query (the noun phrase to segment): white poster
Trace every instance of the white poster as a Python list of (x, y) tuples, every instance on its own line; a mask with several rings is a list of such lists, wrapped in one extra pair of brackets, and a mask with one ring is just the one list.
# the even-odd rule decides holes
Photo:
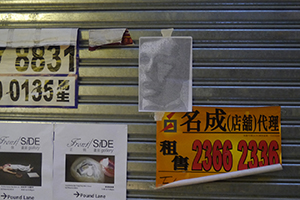
[(140, 44), (139, 49), (139, 111), (142, 112), (190, 112), (192, 111), (192, 37), (141, 37), (139, 41)]
[(53, 124), (19, 123), (0, 123), (0, 199), (16, 199), (37, 200), (41, 199), (46, 200), (52, 200), (52, 189), (53, 139)]
[(54, 156), (54, 184), (53, 188), (54, 199), (89, 199), (126, 200), (126, 177), (127, 155), (127, 126), (118, 124), (55, 124)]
[(5, 106), (40, 107), (57, 107), (76, 108), (78, 91), (77, 87), (78, 77), (78, 68), (77, 33), (77, 29), (2, 29), (0, 32), (1, 37), (0, 42), (0, 107)]

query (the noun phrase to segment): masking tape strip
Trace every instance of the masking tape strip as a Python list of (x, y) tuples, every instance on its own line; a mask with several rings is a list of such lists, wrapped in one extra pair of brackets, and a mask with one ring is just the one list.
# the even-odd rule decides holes
[(162, 36), (165, 37), (171, 37), (171, 36), (173, 32), (174, 28), (169, 28), (171, 29), (162, 29), (161, 32)]

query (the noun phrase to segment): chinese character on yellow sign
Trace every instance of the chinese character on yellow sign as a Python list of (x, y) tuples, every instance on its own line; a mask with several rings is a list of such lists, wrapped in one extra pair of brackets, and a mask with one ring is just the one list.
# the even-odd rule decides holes
[(280, 107), (249, 107), (245, 108), (239, 107), (236, 108), (226, 107), (219, 108), (215, 107), (193, 107), (193, 112), (184, 113), (180, 112), (165, 113), (161, 121), (157, 121), (157, 163), (156, 188), (180, 180), (222, 174), (229, 172), (233, 172), (256, 168), (261, 168), (276, 164), (282, 164), (281, 151), (281, 111)]

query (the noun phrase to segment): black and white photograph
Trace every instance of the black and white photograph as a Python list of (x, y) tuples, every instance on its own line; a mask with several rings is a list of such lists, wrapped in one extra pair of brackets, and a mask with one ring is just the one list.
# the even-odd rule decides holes
[(139, 111), (191, 111), (191, 102), (192, 98), (191, 83), (191, 68), (192, 52), (191, 54), (192, 41), (192, 37), (140, 37), (139, 58)]
[(34, 153), (4, 152), (0, 152), (0, 185), (16, 185), (37, 186), (41, 186), (41, 182), (42, 172), (41, 168), (42, 164), (42, 153)]
[(66, 157), (66, 182), (88, 182), (93, 183), (91, 182), (98, 183), (114, 183), (114, 162), (115, 158), (114, 156), (94, 155), (77, 155), (67, 154)]

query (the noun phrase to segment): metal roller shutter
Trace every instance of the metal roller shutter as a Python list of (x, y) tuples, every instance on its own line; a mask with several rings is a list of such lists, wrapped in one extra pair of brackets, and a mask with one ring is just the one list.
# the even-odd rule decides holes
[[(228, 1), (220, 0), (208, 1), (204, 0), (194, 1), (164, 0), (157, 1), (127, 0), (122, 1), (116, 0), (49, 0), (44, 2), (37, 0), (23, 1), (8, 0), (0, 2), (0, 12), (1, 28), (61, 28), (70, 27), (79, 28), (80, 36), (79, 56), (80, 60), (79, 73), (79, 109), (35, 108), (0, 108), (0, 121), (54, 121), (127, 123), (129, 128), (128, 156), (127, 199), (278, 199), (296, 199), (300, 198), (300, 89), (300, 0), (281, 1), (235, 0)], [(283, 171), (229, 180), (165, 190), (154, 190), (155, 183), (156, 153), (155, 146), (156, 126), (151, 113), (138, 113), (138, 39), (142, 36), (160, 36), (160, 28), (175, 28), (173, 36), (193, 36), (193, 105), (228, 106), (251, 106), (278, 105), (282, 106), (282, 137)], [(115, 28), (127, 27), (136, 45), (109, 48), (105, 48), (91, 52), (88, 49), (88, 29)]]

